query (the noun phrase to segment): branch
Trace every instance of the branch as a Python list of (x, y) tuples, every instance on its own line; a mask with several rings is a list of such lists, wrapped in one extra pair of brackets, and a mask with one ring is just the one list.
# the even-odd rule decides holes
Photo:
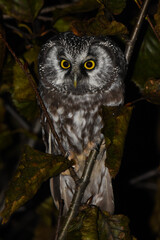
[(97, 147), (97, 148), (92, 150), (89, 155), (89, 156), (86, 161), (81, 179), (80, 179), (74, 194), (70, 208), (70, 209), (67, 215), (61, 231), (59, 236), (58, 240), (64, 240), (67, 233), (71, 222), (76, 215), (82, 199), (83, 197), (84, 192), (89, 182), (92, 171), (93, 168), (98, 154), (99, 152), (100, 147), (102, 143), (102, 140)]
[[(160, 43), (160, 37), (157, 32), (153, 24), (152, 23), (152, 22), (149, 16), (147, 15), (146, 14), (146, 19), (148, 22), (153, 31), (157, 38)], [(135, 1), (135, 2), (137, 5), (140, 10), (141, 8), (142, 2), (143, 1), (139, 0), (139, 2), (136, 0)]]
[[(42, 110), (44, 114), (47, 119), (49, 125), (52, 133), (58, 144), (59, 148), (61, 152), (64, 157), (67, 157), (67, 153), (66, 153), (64, 148), (63, 147), (55, 130), (53, 124), (45, 106), (45, 105), (38, 91), (37, 86), (35, 82), (32, 77), (31, 73), (30, 73), (28, 68), (26, 68), (26, 64), (25, 63), (23, 64), (16, 55), (9, 45), (1, 33), (0, 36), (0, 40), (1, 38), (8, 49), (11, 53), (15, 60), (18, 64), (26, 76), (32, 87), (38, 100)], [(73, 168), (69, 168), (70, 173), (72, 177), (75, 181), (75, 183), (79, 179)]]
[(29, 131), (30, 129), (30, 127), (28, 123), (14, 110), (9, 104), (5, 104), (5, 107), (9, 114), (11, 114), (12, 117), (13, 115), (13, 117), (20, 125), (21, 126), (26, 130)]
[(160, 168), (155, 168), (157, 169), (154, 169), (143, 174), (130, 180), (130, 184), (132, 184), (133, 185), (145, 180), (147, 180), (152, 177), (159, 176), (160, 174)]
[(134, 47), (139, 33), (143, 22), (143, 20), (146, 15), (147, 10), (150, 0), (145, 0), (144, 4), (143, 5), (135, 27), (131, 37), (131, 39), (127, 44), (125, 51), (125, 56), (128, 63), (129, 63), (131, 58)]
[(58, 240), (58, 236), (61, 223), (61, 220), (63, 213), (64, 201), (61, 199), (59, 212), (57, 226), (56, 231), (56, 235), (54, 240)]
[(11, 53), (15, 60), (18, 64), (28, 79), (34, 91), (38, 101), (40, 105), (42, 110), (44, 113), (46, 117), (52, 133), (56, 140), (58, 144), (60, 150), (63, 155), (66, 156), (66, 153), (63, 147), (55, 130), (51, 120), (44, 103), (38, 91), (37, 86), (35, 82), (32, 77), (31, 73), (29, 71), (26, 67), (26, 64), (23, 64), (16, 55), (9, 45), (1, 33), (0, 36), (0, 40), (1, 38), (8, 49)]
[(44, 8), (40, 11), (40, 14), (44, 14), (47, 13), (52, 12), (58, 8), (59, 9), (61, 9), (69, 7), (73, 4), (71, 3), (67, 4), (60, 5), (52, 6)]

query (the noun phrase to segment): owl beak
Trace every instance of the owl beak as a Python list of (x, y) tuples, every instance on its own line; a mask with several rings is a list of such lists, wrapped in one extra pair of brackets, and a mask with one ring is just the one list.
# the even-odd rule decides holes
[(74, 86), (76, 89), (77, 85), (77, 74), (75, 72), (74, 77)]

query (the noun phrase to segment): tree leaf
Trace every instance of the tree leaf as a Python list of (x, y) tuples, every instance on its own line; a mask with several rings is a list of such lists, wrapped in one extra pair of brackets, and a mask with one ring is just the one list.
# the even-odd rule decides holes
[(71, 23), (73, 19), (74, 18), (67, 17), (63, 17), (65, 18), (60, 18), (59, 21), (58, 19), (54, 25), (54, 28), (59, 32), (64, 32), (71, 31)]
[(81, 240), (102, 240), (106, 239), (110, 240), (119, 239), (128, 240), (132, 240), (133, 238), (130, 234), (129, 225), (129, 221), (127, 217), (123, 215), (110, 215), (110, 214), (106, 212), (102, 212), (100, 209), (95, 206), (85, 206), (85, 205), (81, 207), (81, 208), (78, 215), (74, 220), (71, 226), (70, 227), (67, 237), (68, 240), (74, 239)]
[(150, 79), (147, 81), (146, 82), (144, 86), (144, 88), (142, 92), (143, 95), (146, 99), (147, 100), (150, 102), (154, 103), (155, 104), (160, 104), (160, 80), (156, 79)]
[(58, 9), (57, 7), (57, 9), (53, 11), (53, 21), (55, 22), (59, 19), (65, 17), (63, 16), (73, 15), (77, 15), (77, 13), (87, 13), (96, 9), (98, 9), (99, 5), (99, 3), (95, 0), (79, 0), (79, 1), (72, 4), (70, 4), (72, 5), (63, 9)]
[(40, 188), (41, 184), (49, 178), (57, 175), (64, 171), (72, 165), (72, 162), (65, 159), (61, 156), (55, 156), (41, 152), (35, 150), (28, 146), (26, 146), (21, 159), (17, 170), (8, 187), (6, 194), (5, 201), (5, 209), (1, 212), (1, 216), (3, 219), (3, 223), (6, 223), (11, 215), (19, 208), (23, 205), (36, 194), (37, 190)]
[(134, 82), (140, 89), (143, 92), (145, 84), (149, 79), (154, 78), (160, 79), (160, 44), (152, 30), (149, 28), (148, 28), (141, 46), (138, 56), (135, 66), (133, 75), (132, 79)]
[(126, 0), (109, 0), (107, 1), (106, 2), (107, 8), (115, 15), (117, 15), (121, 13), (124, 9), (126, 5)]
[(17, 109), (20, 113), (22, 115), (29, 121), (34, 119), (38, 116), (39, 110), (36, 99), (35, 93), (30, 84), (24, 73), (21, 69), (17, 63), (15, 63), (12, 70), (13, 72), (13, 87), (12, 98), (13, 102)]
[(115, 177), (119, 170), (123, 153), (123, 150), (128, 127), (132, 111), (132, 107), (128, 107), (124, 106), (125, 107), (103, 107), (102, 110), (102, 115), (104, 123), (104, 125), (103, 132), (105, 137), (107, 150), (107, 155), (106, 164), (113, 178), (114, 177)]
[(6, 14), (20, 21), (31, 22), (35, 19), (39, 12), (39, 11), (42, 7), (44, 3), (44, 0), (33, 0), (35, 1), (29, 0), (7, 0), (9, 1), (4, 0), (0, 0), (0, 9)]
[(121, 23), (114, 20), (110, 21), (106, 18), (105, 13), (105, 9), (104, 8), (100, 8), (98, 13), (95, 18), (92, 18), (88, 20), (78, 21), (80, 20), (73, 21), (72, 26), (72, 30), (75, 34), (80, 36), (87, 35), (120, 35), (124, 34), (123, 35), (128, 33), (127, 28)]

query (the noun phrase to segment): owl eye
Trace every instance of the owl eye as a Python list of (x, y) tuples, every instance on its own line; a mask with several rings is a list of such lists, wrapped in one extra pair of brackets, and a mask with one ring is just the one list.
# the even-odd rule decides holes
[(64, 59), (62, 61), (61, 59), (60, 65), (63, 69), (67, 69), (70, 68), (70, 62)]
[(88, 70), (90, 70), (94, 69), (95, 65), (95, 61), (91, 60), (89, 60), (84, 63), (84, 67)]

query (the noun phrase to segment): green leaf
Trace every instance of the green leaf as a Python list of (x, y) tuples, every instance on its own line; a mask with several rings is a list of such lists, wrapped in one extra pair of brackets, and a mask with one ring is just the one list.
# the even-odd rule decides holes
[(123, 153), (123, 150), (128, 127), (132, 111), (132, 107), (128, 107), (124, 106), (125, 107), (103, 107), (102, 110), (102, 117), (104, 122), (104, 126), (103, 131), (105, 137), (107, 150), (107, 155), (106, 164), (113, 178), (114, 177), (115, 177), (119, 170)]
[(106, 4), (108, 9), (115, 15), (117, 15), (121, 13), (124, 9), (126, 5), (126, 0), (108, 0)]
[(6, 14), (20, 21), (31, 22), (35, 19), (38, 14), (44, 3), (44, 0), (33, 0), (35, 1), (29, 0), (0, 0), (0, 9)]
[(74, 33), (81, 36), (86, 35), (123, 35), (128, 33), (127, 28), (121, 23), (114, 20), (110, 21), (106, 18), (105, 13), (105, 9), (101, 7), (98, 13), (95, 18), (92, 18), (88, 20), (79, 20), (73, 21), (72, 25), (72, 29)]
[(77, 15), (79, 13), (87, 13), (96, 9), (99, 7), (99, 3), (95, 0), (80, 0), (77, 2), (72, 4), (68, 7), (62, 9), (58, 9), (57, 7), (57, 9), (53, 11), (53, 21), (55, 22), (59, 19), (65, 17), (63, 16), (73, 15)]
[(36, 99), (35, 93), (30, 84), (24, 73), (21, 69), (17, 63), (15, 63), (12, 70), (13, 72), (13, 87), (12, 98), (13, 102), (20, 113), (22, 115), (29, 121), (35, 119), (38, 115), (39, 112), (37, 111), (39, 110)]
[(135, 66), (133, 75), (132, 79), (134, 82), (140, 89), (143, 92), (145, 84), (149, 79), (154, 78), (160, 79), (160, 44), (152, 30), (149, 28), (148, 28), (141, 46), (138, 56)]
[(54, 28), (59, 32), (64, 32), (71, 31), (71, 22), (73, 18), (69, 18), (65, 17), (66, 18), (62, 18), (56, 21), (55, 25), (54, 23)]
[(17, 170), (8, 187), (5, 198), (5, 209), (1, 212), (1, 216), (3, 219), (3, 223), (6, 223), (11, 215), (19, 208), (35, 195), (37, 191), (40, 187), (42, 183), (51, 177), (55, 176), (59, 174), (69, 168), (72, 164), (72, 162), (65, 159), (61, 156), (54, 156), (50, 154), (43, 153), (33, 149), (28, 146), (26, 146), (21, 159)]
[(25, 52), (23, 56), (29, 65), (34, 64), (34, 68), (36, 71), (37, 74), (38, 65), (37, 67), (38, 64), (38, 61), (37, 61), (40, 50), (40, 48), (37, 43), (38, 42), (34, 42), (32, 47), (27, 51)]
[(127, 217), (123, 215), (110, 215), (109, 213), (105, 212), (101, 212), (100, 209), (95, 206), (85, 206), (85, 205), (81, 207), (81, 208), (78, 215), (74, 220), (71, 225), (67, 237), (68, 240), (74, 239), (79, 240), (94, 240), (115, 239), (132, 240), (133, 238), (130, 234), (129, 226), (129, 221)]
[[(1, 81), (2, 83), (0, 87), (0, 93), (7, 92), (11, 93), (12, 99), (15, 106), (21, 115), (27, 119), (29, 121), (31, 121), (38, 117), (39, 113), (39, 107), (38, 107), (36, 98), (35, 93), (31, 86), (28, 79), (27, 80), (26, 76), (17, 63), (14, 62), (9, 56), (5, 65), (4, 66), (2, 73), (2, 77)], [(35, 58), (32, 56), (35, 55), (36, 57), (36, 53), (33, 54), (30, 49), (30, 51), (26, 52), (24, 55), (28, 61), (30, 55), (30, 64), (32, 61), (33, 63)]]

